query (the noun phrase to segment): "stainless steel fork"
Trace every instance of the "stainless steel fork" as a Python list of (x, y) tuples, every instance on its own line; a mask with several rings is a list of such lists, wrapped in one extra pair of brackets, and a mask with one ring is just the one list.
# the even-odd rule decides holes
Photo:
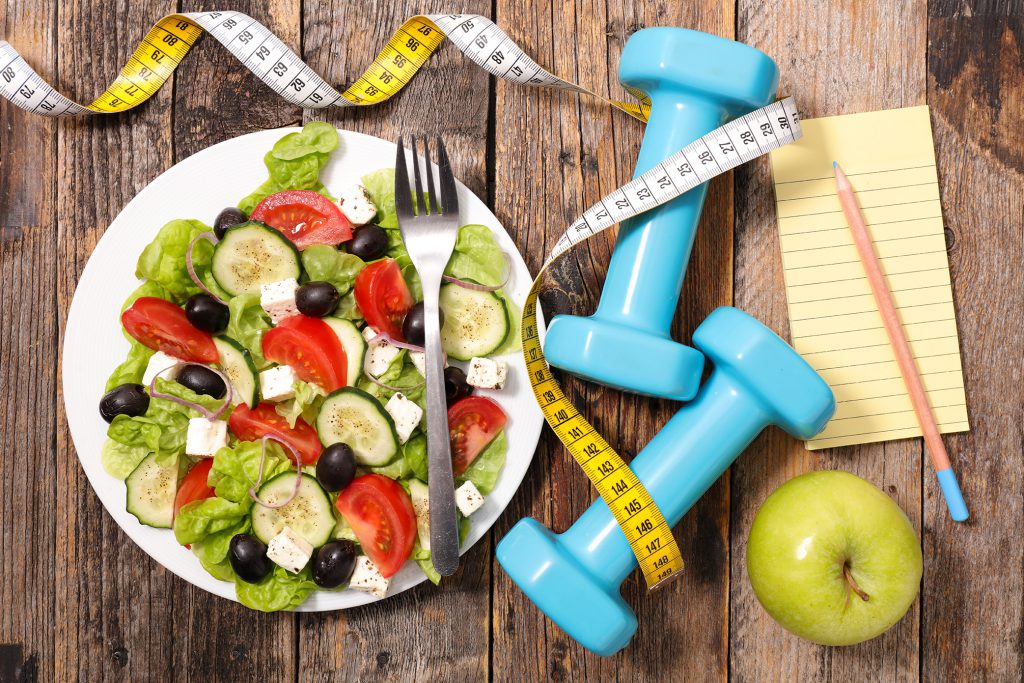
[(411, 192), (403, 139), (399, 136), (395, 180), (396, 210), (404, 243), (422, 284), (425, 321), (425, 367), (430, 536), (431, 557), (435, 568), (443, 576), (449, 576), (457, 570), (459, 562), (459, 542), (443, 373), (443, 354), (441, 345), (439, 315), (439, 293), (443, 271), (453, 251), (459, 226), (457, 189), (445, 148), (440, 138), (436, 139), (439, 185), (435, 187), (427, 140), (422, 139), (427, 193), (424, 197), (415, 136), (412, 141), (412, 162), (416, 193)]

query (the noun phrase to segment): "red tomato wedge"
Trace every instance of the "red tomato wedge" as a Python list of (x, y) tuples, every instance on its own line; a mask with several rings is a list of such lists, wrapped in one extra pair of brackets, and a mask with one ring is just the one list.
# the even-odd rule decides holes
[(177, 491), (174, 502), (173, 513), (175, 517), (183, 506), (191, 502), (208, 498), (215, 494), (214, 488), (207, 485), (207, 479), (213, 463), (213, 458), (206, 458), (193, 465), (183, 479)]
[(337, 204), (317, 192), (306, 190), (288, 190), (267, 196), (256, 206), (251, 215), (252, 220), (263, 222), (281, 232), (301, 250), (315, 244), (336, 245), (351, 239), (353, 227), (351, 222), (344, 215)]
[(500, 432), (507, 422), (507, 417), (502, 408), (492, 399), (481, 396), (470, 396), (457, 402), (448, 409), (448, 419), (454, 476), (459, 476), (464, 473), (480, 454)]
[(183, 309), (171, 302), (157, 297), (141, 297), (121, 314), (121, 321), (124, 328), (132, 337), (147, 347), (167, 354), (184, 361), (203, 363), (212, 363), (218, 361), (219, 355), (210, 335), (192, 326), (188, 320)]
[(384, 577), (390, 577), (398, 571), (411, 554), (417, 534), (416, 518), (410, 497), (402, 486), (394, 480), (379, 474), (368, 474), (355, 478), (340, 494), (335, 504), (338, 510), (352, 528), (362, 548)]
[(354, 291), (356, 302), (368, 324), (377, 332), (385, 332), (395, 339), (403, 341), (402, 324), (406, 315), (415, 303), (396, 261), (392, 259), (385, 259), (368, 264), (357, 276)]
[[(252, 410), (245, 403), (239, 403), (229, 417), (228, 424), (231, 431), (241, 441), (256, 441), (267, 435), (275, 437), (290, 445), (297, 450), (304, 465), (315, 463), (320, 454), (321, 444), (315, 429), (300, 418), (296, 420), (295, 427), (289, 427), (287, 420), (278, 414), (272, 404), (262, 403)], [(291, 458), (291, 453), (285, 453)]]
[(345, 351), (333, 330), (322, 319), (299, 315), (283, 319), (278, 326), (266, 332), (262, 340), (262, 350), (265, 357), (272, 362), (290, 366), (301, 379), (317, 385), (329, 393), (347, 385), (347, 359)]

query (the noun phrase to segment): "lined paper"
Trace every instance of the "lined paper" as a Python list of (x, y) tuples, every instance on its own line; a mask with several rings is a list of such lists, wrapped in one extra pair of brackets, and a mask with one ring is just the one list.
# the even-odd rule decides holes
[(968, 431), (968, 419), (928, 106), (922, 106), (801, 121), (803, 139), (771, 152), (782, 255), (793, 346), (830, 385), (837, 400), (837, 412), (821, 434), (806, 443), (809, 450), (920, 436), (913, 409), (836, 194), (832, 160), (840, 163), (854, 187), (919, 370), (941, 433)]

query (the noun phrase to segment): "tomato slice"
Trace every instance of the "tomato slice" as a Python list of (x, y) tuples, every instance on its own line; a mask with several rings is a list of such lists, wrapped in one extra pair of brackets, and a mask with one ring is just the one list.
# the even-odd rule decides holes
[(141, 297), (121, 314), (121, 322), (128, 334), (147, 347), (167, 354), (185, 361), (203, 363), (212, 363), (218, 361), (219, 355), (210, 335), (192, 326), (188, 320), (183, 309), (171, 302), (157, 297)]
[(415, 302), (395, 260), (389, 258), (374, 262), (366, 266), (357, 276), (354, 290), (357, 304), (368, 324), (378, 332), (385, 332), (395, 339), (404, 341), (402, 334), (402, 324), (406, 315)]
[[(233, 410), (228, 421), (229, 428), (238, 439), (244, 441), (256, 441), (267, 435), (280, 439), (297, 450), (304, 465), (312, 464), (318, 459), (321, 449), (321, 444), (315, 429), (300, 418), (296, 420), (294, 427), (290, 427), (286, 419), (278, 414), (272, 404), (262, 402), (254, 409), (250, 409), (245, 403), (240, 403)], [(286, 454), (291, 458), (291, 453)]]
[(480, 454), (493, 440), (503, 428), (507, 421), (507, 417), (502, 408), (492, 399), (482, 396), (469, 396), (453, 404), (448, 411), (449, 433), (454, 475), (459, 476), (464, 473)]
[(416, 518), (410, 497), (403, 487), (394, 480), (379, 474), (367, 474), (356, 478), (340, 493), (335, 505), (338, 510), (352, 528), (363, 550), (379, 569), (384, 578), (392, 576), (398, 571), (411, 554), (417, 534)]
[(205, 458), (193, 465), (183, 479), (177, 491), (174, 502), (173, 513), (175, 517), (183, 506), (191, 502), (212, 497), (215, 493), (214, 488), (207, 485), (207, 479), (213, 463), (213, 458)]
[(347, 384), (347, 356), (337, 336), (326, 322), (320, 319), (301, 315), (297, 315), (282, 320), (279, 325), (265, 333), (261, 343), (264, 356), (270, 361), (290, 366), (301, 379), (317, 385), (329, 393)]
[(306, 190), (288, 190), (267, 196), (256, 206), (251, 215), (251, 219), (262, 222), (280, 231), (301, 250), (314, 244), (336, 245), (351, 239), (353, 228), (352, 224), (341, 211), (337, 204), (317, 192)]

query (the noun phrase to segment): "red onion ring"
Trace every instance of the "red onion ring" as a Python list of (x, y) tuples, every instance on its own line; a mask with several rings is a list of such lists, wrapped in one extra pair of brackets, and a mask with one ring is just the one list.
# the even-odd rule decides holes
[(425, 352), (425, 347), (416, 345), (410, 343), (394, 339), (390, 334), (385, 331), (379, 331), (375, 336), (370, 339), (368, 343), (372, 343), (379, 340), (385, 341), (395, 347), (412, 351)]
[[(200, 363), (186, 362), (179, 362), (174, 365), (163, 369), (155, 375), (149, 386), (149, 392), (151, 397), (170, 401), (196, 411), (211, 421), (217, 421), (231, 403), (233, 395), (233, 387), (228, 377), (220, 371)], [(224, 381), (226, 389), (225, 400), (216, 411), (212, 411), (197, 403), (192, 402), (174, 395), (158, 391), (155, 387), (156, 381), (161, 375), (171, 370), (182, 368), (193, 365), (207, 368), (216, 374)]]
[(424, 386), (425, 385), (425, 381), (415, 385), (404, 387), (398, 387), (386, 384), (376, 379), (364, 368), (364, 376), (372, 383), (382, 388), (396, 392), (408, 392), (416, 390)]
[(215, 245), (220, 241), (213, 232), (203, 232), (196, 236), (190, 243), (186, 252), (185, 259), (188, 273), (193, 282), (204, 292), (220, 303), (226, 305), (228, 302), (220, 298), (205, 285), (198, 276), (195, 270), (192, 255), (194, 245), (201, 239), (206, 239), (210, 241)]
[[(398, 387), (386, 384), (376, 379), (368, 370), (367, 365), (369, 354), (364, 354), (363, 361), (363, 375), (372, 383), (387, 390), (396, 392), (409, 391), (413, 391), (425, 385), (425, 381), (413, 386), (403, 387)], [(370, 339), (368, 343), (371, 343), (380, 339), (394, 346), (412, 351), (425, 352), (423, 347), (395, 340), (386, 332), (382, 331)]]
[(503, 270), (503, 276), (500, 284), (496, 285), (484, 285), (477, 283), (459, 279), (452, 276), (445, 275), (441, 276), (443, 281), (474, 291), (491, 292), (501, 289), (506, 285), (511, 275), (511, 264), (507, 253), (501, 252), (504, 259), (505, 266)]
[[(259, 464), (259, 474), (257, 480), (248, 492), (251, 499), (256, 503), (268, 509), (278, 509), (287, 505), (293, 501), (298, 494), (301, 486), (302, 474), (302, 468), (301, 457), (297, 450), (283, 440), (271, 435), (264, 435), (261, 440), (261, 456)], [(266, 456), (266, 445), (268, 440), (272, 440), (289, 450), (294, 457), (297, 468), (294, 489), (287, 499), (279, 503), (267, 503), (260, 499), (256, 491), (263, 481), (263, 468)]]

